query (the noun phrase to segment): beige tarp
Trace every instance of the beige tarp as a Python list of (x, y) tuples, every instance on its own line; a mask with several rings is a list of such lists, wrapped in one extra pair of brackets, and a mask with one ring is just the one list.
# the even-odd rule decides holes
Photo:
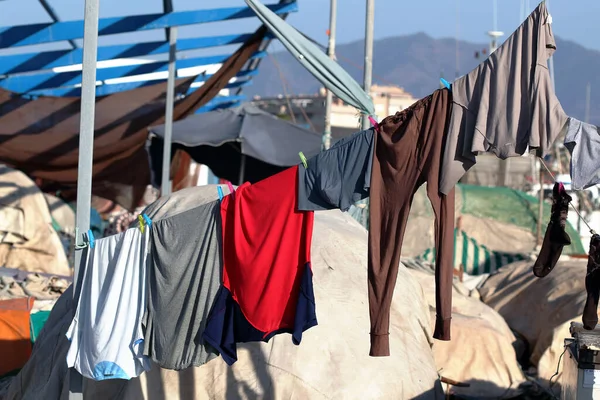
[[(391, 312), (390, 342), (391, 357), (369, 358), (369, 320), (366, 270), (367, 232), (348, 215), (335, 210), (316, 213), (312, 249), (314, 284), (319, 325), (305, 332), (300, 346), (293, 346), (290, 335), (278, 335), (267, 344), (257, 343), (240, 346), (238, 362), (230, 368), (219, 358), (203, 366), (178, 372), (153, 368), (150, 372), (130, 381), (84, 382), (86, 399), (207, 399), (274, 399), (431, 399), (443, 397), (431, 348), (432, 332), (427, 304), (422, 288), (405, 267), (401, 266)], [(64, 335), (70, 321), (69, 289), (60, 299), (36, 344), (32, 358), (10, 386), (8, 399), (67, 398), (65, 359), (68, 343)], [(217, 199), (216, 185), (176, 191), (167, 201), (161, 199), (145, 211), (155, 220), (203, 202)]]
[[(461, 283), (455, 280), (453, 292), (452, 331), (452, 338), (451, 342), (435, 341), (433, 350), (439, 375), (459, 382), (471, 384), (468, 388), (451, 387), (452, 392), (479, 398), (505, 398), (518, 393), (517, 388), (526, 380), (518, 364), (512, 343), (516, 340), (507, 324), (499, 314), (475, 297), (469, 297), (469, 291)], [(435, 284), (433, 274), (411, 269), (411, 274), (417, 279), (423, 288), (430, 306), (432, 324), (435, 320)]]
[(53, 228), (49, 209), (44, 196), (31, 179), (21, 172), (0, 164), (0, 266), (35, 272), (43, 272), (67, 276), (71, 274), (66, 255), (58, 235)]
[(482, 300), (501, 314), (512, 329), (526, 339), (530, 350), (530, 361), (537, 366), (540, 378), (547, 381), (556, 371), (559, 357), (563, 350), (564, 339), (570, 337), (569, 328), (571, 320), (580, 322), (586, 297), (585, 284), (586, 260), (559, 261), (553, 271), (546, 277), (540, 279), (534, 276), (531, 269), (534, 262), (528, 261), (518, 262), (504, 267), (496, 274), (489, 277), (480, 290)]

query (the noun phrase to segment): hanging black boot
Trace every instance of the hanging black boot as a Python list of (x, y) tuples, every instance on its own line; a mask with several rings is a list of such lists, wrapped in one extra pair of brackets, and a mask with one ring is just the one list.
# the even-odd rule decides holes
[(561, 255), (564, 246), (572, 244), (570, 238), (566, 230), (566, 225), (568, 214), (568, 207), (572, 199), (566, 191), (562, 183), (555, 183), (553, 190), (553, 201), (550, 221), (547, 227), (540, 253), (533, 267), (533, 272), (536, 277), (545, 277), (552, 271)]
[(585, 329), (589, 330), (593, 330), (596, 326), (598, 322), (598, 316), (597, 311), (600, 294), (600, 235), (593, 235), (590, 242), (590, 246), (588, 258), (587, 270), (585, 280), (585, 284), (587, 295), (586, 302), (584, 308), (582, 320)]

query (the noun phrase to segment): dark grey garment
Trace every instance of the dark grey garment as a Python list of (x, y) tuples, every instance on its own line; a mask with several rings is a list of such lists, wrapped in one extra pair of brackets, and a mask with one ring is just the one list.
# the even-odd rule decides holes
[(569, 118), (567, 126), (567, 131), (564, 142), (565, 146), (571, 152), (571, 168), (572, 188), (575, 190), (582, 190), (598, 184), (600, 184), (600, 128), (591, 124), (585, 123), (573, 118)]
[(298, 211), (324, 210), (338, 208), (346, 212), (351, 205), (369, 196), (370, 182), (374, 148), (373, 128), (364, 131), (358, 132), (339, 141), (329, 149), (307, 160), (307, 168), (300, 164), (298, 174)]
[(150, 240), (152, 254), (149, 258), (148, 285), (148, 305), (145, 317), (146, 325), (144, 354), (148, 356), (162, 368), (179, 370), (204, 364), (217, 356), (217, 352), (202, 339), (208, 316), (221, 283), (222, 259), (221, 251), (222, 233), (220, 211), (220, 202), (217, 200), (157, 221), (153, 223)]

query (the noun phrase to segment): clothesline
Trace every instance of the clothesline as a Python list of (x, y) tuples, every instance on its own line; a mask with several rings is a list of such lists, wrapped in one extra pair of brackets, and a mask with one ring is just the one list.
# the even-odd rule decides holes
[[(581, 123), (562, 112), (551, 113), (561, 105), (548, 84), (548, 71), (540, 67), (532, 77), (529, 65), (543, 65), (549, 52), (537, 53), (536, 49), (555, 49), (548, 12), (543, 1), (525, 22), (486, 62), (452, 84), (452, 89), (442, 88), (378, 123), (370, 117), (373, 128), (357, 132), (307, 160), (300, 152), (302, 163), (253, 184), (246, 182), (225, 196), (221, 187), (216, 188), (220, 199), (206, 199), (187, 210), (144, 226), (143, 215), (137, 228), (93, 242), (92, 234), (85, 260), (79, 303), (67, 336), (72, 340), (67, 356), (68, 364), (86, 377), (97, 380), (135, 377), (148, 370), (152, 362), (163, 368), (179, 370), (204, 364), (219, 355), (229, 366), (237, 361), (237, 343), (268, 342), (273, 335), (288, 332), (297, 346), (306, 330), (317, 325), (311, 264), (311, 247), (314, 211), (333, 209), (347, 210), (356, 202), (370, 197), (368, 244), (368, 299), (370, 311), (370, 356), (390, 356), (390, 312), (407, 220), (416, 190), (426, 180), (429, 200), (436, 215), (436, 312), (434, 338), (447, 341), (451, 338), (455, 197), (454, 186), (476, 162), (476, 154), (491, 151), (501, 158), (517, 155), (521, 135), (527, 134), (541, 143), (537, 150), (544, 154), (566, 122), (575, 134)], [(371, 99), (359, 90), (344, 90), (359, 86), (342, 69), (318, 70), (305, 59), (314, 49), (293, 47), (299, 36), (283, 24), (274, 32), (292, 53), (320, 80), (337, 89), (336, 95), (368, 117), (376, 114)], [(565, 229), (567, 201), (594, 235), (562, 186), (556, 184), (555, 199), (560, 213), (554, 212), (532, 273), (539, 277), (547, 276), (555, 266), (564, 247), (572, 242)], [(584, 126), (585, 136), (572, 135), (570, 149), (588, 154), (588, 138), (594, 129)], [(519, 88), (541, 87), (536, 99), (525, 105), (514, 99), (535, 97)], [(583, 185), (574, 179), (574, 189), (589, 185), (590, 177), (574, 168)], [(489, 96), (489, 87), (506, 88), (506, 95)], [(309, 57), (319, 66), (329, 59), (320, 54)], [(488, 118), (490, 114), (506, 113), (513, 118)], [(556, 182), (555, 178), (542, 159), (541, 163)], [(109, 288), (119, 295), (112, 296), (103, 288)], [(516, 51), (524, 43), (532, 44), (525, 49)], [(511, 64), (512, 54), (522, 55)], [(97, 295), (104, 292), (109, 302)], [(191, 290), (180, 288), (183, 281)], [(533, 35), (546, 30), (548, 35)]]
[[(596, 233), (582, 216), (577, 209), (572, 203), (573, 202), (569, 202), (570, 205), (584, 224), (588, 227), (589, 230), (592, 235), (596, 235)], [(555, 177), (542, 158), (539, 158), (541, 163), (555, 182), (556, 182), (556, 178)], [(540, 190), (542, 190), (542, 184), (540, 181)]]

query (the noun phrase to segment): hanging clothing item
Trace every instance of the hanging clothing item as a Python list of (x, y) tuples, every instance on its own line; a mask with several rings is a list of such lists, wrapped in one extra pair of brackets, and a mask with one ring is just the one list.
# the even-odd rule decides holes
[(445, 133), (450, 112), (451, 94), (447, 89), (442, 89), (419, 101), (408, 108), (384, 119), (380, 125), (380, 131), (375, 134), (375, 153), (371, 178), (368, 270), (369, 302), (371, 325), (371, 356), (389, 356), (389, 322), (390, 308), (401, 254), (402, 242), (414, 194), (423, 183), (427, 182), (427, 193), (435, 213), (436, 249), (436, 307), (437, 313), (434, 337), (443, 340), (450, 340), (450, 328), (453, 272), (454, 206), (454, 187), (447, 196), (439, 193), (439, 180), (441, 157), (444, 146)]
[(440, 180), (440, 191), (446, 194), (475, 163), (477, 154), (483, 152), (491, 152), (501, 159), (523, 155), (527, 149), (535, 150), (535, 154), (540, 157), (544, 156), (567, 122), (567, 117), (554, 92), (548, 68), (547, 61), (556, 49), (550, 18), (545, 2), (541, 2), (517, 30), (493, 53), (475, 69), (452, 84), (452, 112), (444, 154)]
[(256, 342), (260, 341), (267, 342), (274, 336), (281, 333), (292, 333), (292, 343), (299, 345), (304, 331), (317, 324), (314, 293), (312, 283), (312, 269), (306, 265), (303, 270), (299, 287), (299, 294), (294, 316), (293, 328), (283, 328), (270, 332), (260, 331), (250, 324), (239, 306), (233, 298), (230, 291), (222, 285), (213, 306), (214, 310), (211, 314), (209, 323), (204, 333), (206, 340), (218, 347), (222, 358), (229, 366), (237, 361), (237, 343)]
[(569, 151), (571, 155), (571, 170), (572, 188), (575, 190), (582, 190), (595, 185), (600, 184), (600, 128), (596, 126), (583, 122), (571, 117), (568, 121), (566, 134), (564, 142), (565, 146)]
[(598, 305), (600, 297), (600, 235), (595, 234), (591, 237), (587, 268), (585, 280), (585, 284), (587, 296), (582, 318), (583, 325), (586, 330), (594, 330), (598, 322)]
[[(225, 196), (221, 204), (221, 213), (223, 228), (223, 288), (209, 318), (209, 322), (203, 337), (221, 353), (225, 361), (231, 364), (237, 359), (234, 343), (260, 340), (267, 341), (275, 334), (281, 332), (292, 332), (294, 344), (299, 344), (304, 331), (317, 324), (310, 261), (310, 251), (314, 212), (296, 211), (298, 166), (294, 166), (253, 185), (246, 183), (241, 186), (231, 195)], [(242, 314), (249, 326), (241, 327), (238, 322)], [(240, 308), (236, 312), (235, 303)]]
[(146, 325), (144, 353), (163, 368), (179, 370), (194, 366), (201, 366), (219, 354), (210, 346), (205, 345), (202, 339), (209, 313), (221, 284), (221, 242), (222, 236), (220, 209), (220, 202), (216, 200), (196, 207), (172, 216), (153, 222), (150, 241), (151, 249), (148, 276), (148, 307), (144, 320)]
[(76, 312), (66, 336), (71, 342), (67, 356), (67, 365), (73, 367), (85, 377), (95, 380), (120, 379), (131, 379), (150, 369), (150, 361), (142, 353), (144, 338), (142, 328), (142, 320), (147, 304), (146, 277), (148, 244), (150, 227), (146, 227), (143, 234), (139, 228), (132, 228), (120, 234), (96, 240), (94, 248), (87, 247), (84, 251), (81, 268), (83, 276)]
[(553, 190), (553, 201), (551, 211), (551, 218), (546, 230), (540, 253), (533, 267), (533, 271), (534, 275), (541, 278), (547, 276), (553, 269), (562, 253), (563, 247), (571, 244), (571, 239), (565, 229), (568, 216), (569, 203), (573, 200), (566, 191), (562, 183), (555, 183)]
[(300, 163), (298, 177), (298, 210), (304, 211), (323, 210), (338, 208), (343, 211), (347, 211), (351, 205), (369, 196), (369, 192), (373, 155), (373, 128), (353, 134), (339, 141), (329, 149), (307, 160), (307, 169)]

